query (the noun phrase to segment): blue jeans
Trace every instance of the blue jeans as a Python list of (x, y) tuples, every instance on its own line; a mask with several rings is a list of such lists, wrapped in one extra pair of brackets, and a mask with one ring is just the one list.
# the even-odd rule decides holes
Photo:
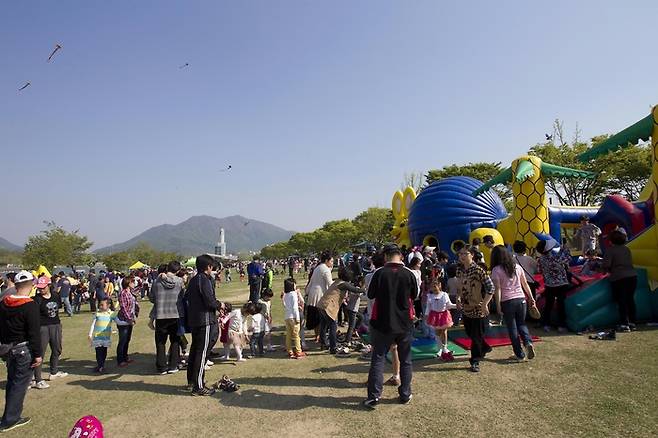
[(328, 345), (331, 352), (335, 352), (337, 340), (336, 341), (337, 326), (337, 322), (330, 317), (328, 315), (324, 310), (320, 310), (321, 319), (320, 330), (320, 335), (321, 345), (326, 346)]
[(33, 374), (33, 369), (31, 368), (32, 358), (29, 348), (25, 345), (20, 347), (14, 347), (11, 351), (7, 359), (7, 381), (5, 391), (5, 406), (3, 415), (0, 424), (4, 426), (10, 426), (16, 423), (21, 417), (25, 396)]
[(68, 316), (72, 316), (72, 307), (69, 296), (65, 296), (67, 297), (62, 297), (62, 301), (65, 311), (65, 312)]
[(119, 337), (119, 340), (117, 346), (117, 363), (120, 364), (128, 361), (128, 351), (129, 345), (131, 338), (133, 326), (131, 325), (117, 325)]
[(525, 298), (518, 298), (501, 302), (501, 306), (503, 314), (503, 318), (505, 322), (515, 355), (519, 358), (524, 358), (525, 354), (522, 347), (519, 338), (519, 334), (523, 339), (523, 344), (526, 345), (532, 344), (532, 339), (527, 326), (525, 322), (527, 306)]
[(383, 389), (383, 378), (385, 357), (392, 344), (397, 344), (397, 351), (400, 362), (400, 376), (401, 384), (398, 388), (400, 398), (406, 400), (411, 396), (412, 367), (411, 354), (411, 345), (413, 338), (411, 331), (403, 333), (393, 334), (382, 333), (371, 327), (370, 332), (372, 348), (372, 355), (370, 368), (368, 378), (368, 399), (375, 399), (381, 397)]

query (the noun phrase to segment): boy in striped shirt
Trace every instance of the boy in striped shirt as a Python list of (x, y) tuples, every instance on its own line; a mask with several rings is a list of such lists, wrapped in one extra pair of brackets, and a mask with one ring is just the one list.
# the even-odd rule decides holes
[(107, 351), (111, 343), (111, 323), (116, 320), (116, 315), (109, 308), (109, 303), (107, 298), (99, 300), (99, 307), (93, 318), (88, 337), (91, 345), (95, 348), (97, 365), (94, 371), (100, 373), (104, 372), (105, 361), (107, 356)]

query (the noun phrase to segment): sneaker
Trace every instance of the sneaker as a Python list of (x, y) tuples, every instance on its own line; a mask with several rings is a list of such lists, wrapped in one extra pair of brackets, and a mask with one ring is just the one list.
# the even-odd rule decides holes
[(399, 378), (396, 376), (391, 376), (385, 383), (385, 385), (396, 386), (400, 386), (401, 382)]
[(35, 384), (34, 388), (39, 389), (46, 389), (50, 387), (50, 385), (44, 381), (42, 380)]
[(19, 420), (13, 424), (11, 425), (6, 425), (0, 426), (0, 433), (2, 433), (7, 432), (28, 424), (31, 420), (30, 417), (22, 417), (24, 418), (19, 418)]
[(478, 363), (473, 363), (472, 365), (471, 363), (470, 370), (471, 372), (476, 373), (480, 371), (480, 368)]
[(413, 395), (411, 393), (408, 398), (404, 398), (400, 397), (399, 399), (399, 403), (404, 405), (409, 404), (412, 399)]
[(167, 375), (168, 373), (168, 372), (166, 369), (165, 371), (159, 372), (157, 373), (160, 375)]
[(288, 357), (291, 359), (295, 359), (295, 355), (292, 350), (290, 351), (288, 351)]
[(361, 404), (364, 408), (371, 410), (374, 410), (379, 403), (379, 399), (377, 398), (373, 398), (375, 399), (368, 399), (364, 400)]
[(237, 359), (236, 358), (236, 362), (246, 362), (246, 360), (243, 356), (243, 358)]
[(99, 374), (103, 374), (104, 372), (104, 367), (100, 367), (96, 369), (96, 372)]
[(620, 325), (619, 327), (618, 325), (617, 331), (622, 332), (631, 332), (631, 328), (627, 325)]
[(206, 363), (206, 365), (212, 367), (214, 364), (215, 363), (209, 360), (207, 360)]
[(206, 365), (205, 364), (204, 369), (205, 371), (209, 371), (211, 368), (210, 366)]
[(533, 344), (528, 344), (526, 347), (526, 354), (528, 359), (531, 360), (535, 358), (536, 354)]
[(303, 352), (297, 352), (299, 353), (295, 353), (295, 359), (303, 359), (307, 357), (307, 355)]
[(49, 379), (50, 380), (67, 377), (69, 374), (65, 372), (60, 371), (56, 372), (58, 373), (50, 374)]
[(30, 386), (29, 384), (28, 389), (31, 389), (36, 388), (36, 382), (37, 381), (33, 380), (30, 382)]
[(203, 389), (196, 390), (192, 390), (191, 395), (194, 396), (212, 396), (215, 392), (215, 390), (210, 388), (201, 388)]
[(166, 371), (167, 374), (175, 374), (179, 372), (179, 369), (174, 369)]
[(526, 361), (526, 358), (524, 357), (519, 357), (515, 355), (514, 355), (510, 357), (509, 360), (518, 363), (522, 363)]
[(128, 366), (128, 362), (122, 362), (118, 364), (118, 367), (123, 368), (127, 366)]

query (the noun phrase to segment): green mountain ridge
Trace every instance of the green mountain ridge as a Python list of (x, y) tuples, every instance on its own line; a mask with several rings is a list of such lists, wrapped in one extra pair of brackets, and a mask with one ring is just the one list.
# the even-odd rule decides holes
[(101, 254), (106, 254), (126, 250), (141, 242), (146, 243), (158, 250), (174, 252), (187, 256), (197, 255), (203, 253), (214, 253), (216, 244), (219, 239), (219, 229), (224, 227), (227, 253), (236, 254), (240, 252), (258, 251), (267, 245), (286, 240), (290, 238), (294, 232), (260, 221), (236, 215), (223, 218), (219, 218), (208, 216), (194, 216), (176, 225), (166, 224), (153, 227), (124, 242), (101, 248), (93, 252)]

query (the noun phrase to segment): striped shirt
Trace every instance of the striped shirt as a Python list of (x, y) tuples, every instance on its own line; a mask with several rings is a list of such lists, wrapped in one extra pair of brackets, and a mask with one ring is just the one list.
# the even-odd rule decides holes
[(116, 320), (116, 316), (112, 311), (108, 310), (106, 311), (97, 311), (93, 317), (89, 335), (92, 337), (92, 344), (95, 346), (109, 346), (111, 339), (111, 323)]

